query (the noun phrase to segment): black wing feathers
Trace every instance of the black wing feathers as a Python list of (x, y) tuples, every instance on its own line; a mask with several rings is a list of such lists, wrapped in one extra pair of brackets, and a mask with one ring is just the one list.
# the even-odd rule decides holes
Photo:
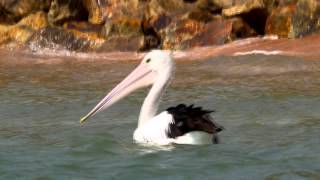
[(173, 138), (184, 135), (185, 134), (192, 131), (201, 131), (206, 132), (212, 134), (214, 134), (222, 130), (222, 126), (219, 125), (213, 122), (212, 119), (209, 114), (215, 111), (209, 110), (205, 110), (200, 107), (194, 107), (194, 105), (187, 106), (184, 104), (180, 104), (174, 107), (170, 107), (166, 110), (173, 116), (173, 122), (169, 124), (169, 127), (167, 133), (168, 137)]

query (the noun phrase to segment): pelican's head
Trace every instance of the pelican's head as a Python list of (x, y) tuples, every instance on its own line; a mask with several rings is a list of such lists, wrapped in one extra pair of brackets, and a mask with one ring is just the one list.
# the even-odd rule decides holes
[(145, 64), (149, 68), (156, 73), (159, 73), (164, 72), (173, 68), (174, 64), (174, 62), (172, 56), (172, 52), (163, 50), (152, 50), (152, 51), (147, 54), (146, 54), (141, 63), (141, 64)]
[(88, 118), (109, 107), (118, 101), (132, 92), (138, 89), (152, 85), (159, 77), (166, 75), (171, 74), (174, 68), (174, 62), (172, 57), (172, 53), (170, 51), (156, 50), (152, 50), (151, 52), (147, 53), (139, 65), (122, 81), (103, 98), (89, 113), (80, 120), (81, 123), (88, 119)]

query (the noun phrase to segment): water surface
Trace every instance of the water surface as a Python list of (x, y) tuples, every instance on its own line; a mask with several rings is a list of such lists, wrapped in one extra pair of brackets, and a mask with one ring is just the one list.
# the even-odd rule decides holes
[[(217, 110), (212, 117), (226, 129), (220, 134), (221, 143), (217, 145), (194, 146), (186, 145), (178, 145), (163, 147), (146, 147), (133, 143), (132, 134), (136, 126), (140, 107), (147, 91), (143, 90), (133, 94), (106, 111), (94, 117), (84, 124), (79, 125), (79, 118), (84, 115), (113, 87), (136, 66), (138, 62), (79, 62), (75, 59), (59, 57), (61, 61), (55, 64), (37, 63), (37, 57), (30, 56), (14, 57), (4, 56), (0, 62), (0, 179), (270, 179), (320, 179), (320, 63), (291, 57), (277, 56), (252, 56), (211, 58), (196, 62), (178, 62), (176, 76), (163, 99), (160, 110), (179, 103), (194, 104)], [(11, 58), (25, 63), (10, 63)]]

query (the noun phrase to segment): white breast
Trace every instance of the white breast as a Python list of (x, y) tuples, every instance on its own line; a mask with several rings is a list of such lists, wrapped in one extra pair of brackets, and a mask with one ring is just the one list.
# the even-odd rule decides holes
[(164, 145), (172, 143), (172, 139), (168, 138), (166, 132), (169, 124), (172, 122), (173, 118), (171, 114), (170, 114), (166, 111), (164, 111), (150, 120), (148, 121), (140, 127), (138, 127), (135, 131), (133, 136), (134, 140), (140, 143), (148, 143), (155, 144)]
[(167, 133), (169, 125), (173, 120), (173, 116), (166, 111), (164, 111), (150, 120), (140, 127), (138, 127), (135, 131), (133, 135), (133, 138), (136, 142), (141, 143), (145, 143), (159, 145), (166, 145), (174, 143), (179, 144), (212, 144), (212, 134), (209, 134), (204, 132), (194, 131), (178, 137), (174, 139), (172, 138), (168, 138)]

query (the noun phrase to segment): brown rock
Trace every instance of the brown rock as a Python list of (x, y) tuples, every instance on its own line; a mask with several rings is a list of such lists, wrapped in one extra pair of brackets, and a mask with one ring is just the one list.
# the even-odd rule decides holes
[(264, 4), (263, 0), (248, 0), (243, 3), (240, 3), (236, 5), (229, 8), (223, 9), (222, 11), (222, 15), (228, 17), (234, 16), (242, 14), (247, 13), (254, 9), (261, 9), (265, 8), (265, 4)]
[(162, 44), (164, 49), (184, 49), (187, 48), (182, 46), (182, 42), (185, 41), (192, 39), (194, 36), (204, 30), (205, 24), (206, 23), (196, 21), (196, 20), (187, 19), (183, 19), (175, 23), (171, 23), (168, 27), (164, 29), (159, 32), (160, 35), (163, 40)]
[(106, 0), (82, 0), (83, 5), (86, 10), (87, 10), (89, 14), (88, 21), (93, 24), (103, 24), (105, 20), (105, 16), (104, 11), (105, 13), (107, 6), (108, 8), (108, 2), (107, 4)]
[(101, 4), (104, 4), (99, 7), (102, 8), (103, 8), (103, 16), (105, 17), (106, 21), (112, 19), (117, 19), (125, 17), (136, 18), (137, 18), (141, 19), (144, 13), (144, 10), (145, 6), (147, 3), (146, 1), (136, 0), (104, 0), (106, 1), (101, 0), (100, 2), (106, 2)]
[(103, 8), (102, 15), (105, 19), (105, 23), (103, 29), (102, 34), (107, 40), (98, 51), (113, 51), (117, 50), (124, 51), (136, 51), (142, 48), (144, 36), (141, 26), (145, 6), (147, 3), (146, 1), (136, 0), (126, 1), (128, 0), (109, 0), (108, 3), (104, 3), (99, 9)]
[[(189, 40), (202, 30), (199, 29), (204, 28), (205, 24), (215, 19), (215, 16), (211, 13), (220, 8), (207, 0), (190, 1), (164, 0), (151, 0), (149, 4), (147, 4), (144, 14), (142, 26), (142, 30), (145, 36), (144, 39), (144, 44), (141, 50), (146, 50), (154, 48), (163, 48), (168, 49), (172, 48), (177, 49), (183, 49), (183, 46), (190, 46), (186, 43), (185, 45), (181, 44), (184, 41)], [(194, 45), (194, 41), (189, 43)]]
[(46, 48), (58, 50), (82, 51), (86, 52), (87, 51), (91, 51), (98, 48), (99, 47), (106, 41), (93, 33), (84, 33), (79, 31), (73, 30), (65, 30), (61, 28), (56, 28), (48, 27), (43, 29), (42, 29), (33, 35), (28, 42), (31, 48), (37, 49), (40, 48)]
[(30, 15), (20, 21), (17, 25), (20, 26), (26, 26), (32, 29), (33, 30), (38, 30), (47, 26), (48, 26), (47, 16), (45, 12), (38, 12), (34, 14), (32, 14)]
[(205, 25), (202, 30), (195, 35), (195, 36), (188, 40), (182, 42), (182, 47), (185, 48), (214, 45), (221, 45), (226, 43), (229, 39), (232, 30), (231, 21), (222, 19), (220, 19), (211, 22)]
[(209, 12), (213, 14), (221, 14), (221, 10), (224, 9), (226, 9), (231, 7), (238, 1), (232, 0), (197, 0), (195, 4), (195, 9), (204, 12)]
[(104, 33), (103, 33), (106, 38), (113, 36), (131, 36), (135, 35), (140, 34), (142, 33), (141, 28), (141, 19), (122, 17), (124, 18), (115, 19), (107, 21), (104, 26)]
[(279, 7), (277, 8), (272, 10), (266, 22), (265, 33), (268, 34), (276, 35), (280, 37), (289, 37), (289, 36), (292, 32), (292, 17), (295, 11), (296, 7), (297, 6), (292, 5), (290, 6)]
[(223, 9), (228, 8), (232, 6), (239, 1), (231, 0), (208, 0), (210, 3), (216, 6), (223, 8)]
[(104, 37), (101, 34), (102, 27), (98, 25), (94, 25), (90, 23), (86, 22), (74, 22), (65, 23), (63, 27), (66, 32), (70, 32), (76, 37), (74, 38), (80, 39), (89, 43), (89, 48), (93, 50), (100, 48), (101, 45), (106, 41)]
[(188, 14), (188, 18), (191, 19), (198, 21), (207, 23), (208, 22), (212, 21), (214, 18), (214, 17), (210, 12), (206, 11), (194, 10), (196, 11), (193, 11)]
[(231, 19), (232, 25), (232, 31), (230, 37), (231, 38), (230, 40), (242, 39), (243, 38), (252, 37), (258, 35), (256, 31), (245, 22), (242, 18), (236, 17)]
[(158, 32), (165, 28), (173, 22), (174, 18), (170, 16), (165, 14), (162, 14), (155, 17), (153, 17), (148, 20), (143, 20), (143, 22), (142, 29), (145, 30), (151, 27), (152, 28), (156, 31)]
[(142, 48), (143, 44), (144, 34), (142, 33), (141, 26), (141, 20), (137, 18), (133, 18), (123, 17), (122, 18), (109, 20), (105, 23), (103, 30), (103, 35), (107, 40), (104, 44), (98, 51), (137, 51)]
[(23, 19), (18, 23), (15, 25), (11, 25), (7, 26), (3, 25), (0, 25), (0, 44), (9, 44), (9, 42), (11, 46), (14, 46), (23, 44), (28, 41), (29, 38), (38, 30), (47, 26), (48, 24), (46, 16), (47, 15), (43, 12), (37, 12), (39, 13), (32, 14)]
[(143, 40), (143, 36), (142, 35), (140, 36), (122, 37), (113, 37), (108, 39), (101, 47), (97, 49), (98, 52), (103, 51), (101, 52), (116, 51), (124, 51), (122, 52), (129, 51), (139, 51), (141, 48)]
[(51, 25), (60, 25), (67, 21), (72, 20), (87, 20), (88, 18), (88, 13), (86, 9), (83, 6), (82, 2), (78, 0), (52, 0), (50, 8), (48, 14), (48, 20)]
[(194, 8), (194, 5), (189, 3), (184, 3), (183, 1), (179, 0), (151, 0), (148, 4), (144, 13), (146, 19), (148, 19), (152, 17), (156, 17), (156, 16), (165, 14), (170, 15), (187, 13), (188, 12)]
[(64, 22), (63, 27), (64, 29), (73, 30), (71, 29), (77, 30), (83, 32), (97, 32), (97, 33), (101, 32), (103, 27), (100, 25), (92, 24), (88, 22), (84, 21), (79, 22), (77, 21), (69, 21), (65, 23)]
[(300, 37), (317, 32), (319, 32), (320, 28), (320, 1), (318, 0), (299, 0), (296, 6), (296, 10), (292, 18), (293, 32), (292, 36), (295, 37)]
[(297, 4), (298, 0), (272, 0), (274, 1), (270, 1), (268, 2), (273, 2), (276, 8), (277, 7), (281, 7), (295, 5)]
[(0, 0), (0, 23), (4, 23), (13, 24), (17, 22), (22, 18), (32, 13), (34, 13), (38, 11), (46, 11), (48, 10), (50, 6), (51, 0)]
[(185, 19), (183, 16), (191, 10), (193, 5), (189, 3), (186, 3), (182, 1), (168, 0), (170, 1), (160, 0), (151, 0), (149, 4), (147, 5), (145, 10), (142, 22), (142, 30), (144, 34), (144, 40), (143, 46), (140, 50), (147, 50), (155, 48), (161, 48), (163, 43), (166, 37), (170, 35), (174, 30), (178, 23), (183, 19)]
[(182, 20), (176, 24), (172, 24), (163, 31), (164, 35), (162, 35), (163, 39), (163, 49), (184, 49), (197, 46), (217, 45), (225, 43), (229, 38), (231, 31), (231, 21), (227, 20), (219, 19), (213, 21), (209, 23), (205, 23), (188, 19), (184, 19), (186, 20)]

